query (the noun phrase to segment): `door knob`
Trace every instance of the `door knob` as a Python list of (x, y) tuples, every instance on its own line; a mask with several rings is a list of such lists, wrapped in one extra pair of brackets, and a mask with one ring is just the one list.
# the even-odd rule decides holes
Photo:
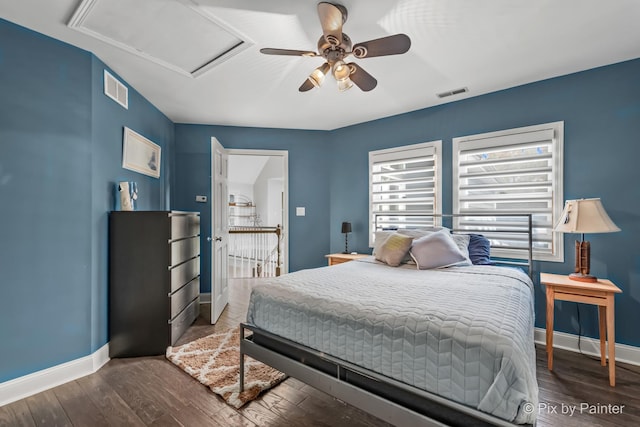
[(209, 235), (207, 238), (208, 243), (209, 242), (213, 241), (212, 240), (212, 239)]

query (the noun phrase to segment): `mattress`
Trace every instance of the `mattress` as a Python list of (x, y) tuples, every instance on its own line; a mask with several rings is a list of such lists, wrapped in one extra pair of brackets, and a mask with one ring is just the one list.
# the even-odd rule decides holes
[(391, 267), (368, 258), (334, 266), (303, 270), (275, 278), (255, 286), (250, 297), (247, 322), (269, 332), (413, 386), (436, 394), (518, 424), (534, 424), (535, 412), (526, 409), (538, 407), (538, 393), (535, 366), (533, 285), (528, 276), (519, 269), (493, 266), (470, 266), (418, 271), (415, 266)]

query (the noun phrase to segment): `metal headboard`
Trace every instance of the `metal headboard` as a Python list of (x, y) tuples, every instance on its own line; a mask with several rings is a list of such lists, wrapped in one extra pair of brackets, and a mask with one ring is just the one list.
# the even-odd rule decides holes
[[(503, 257), (497, 258), (491, 257), (495, 264), (517, 266), (527, 268), (529, 277), (533, 278), (533, 249), (532, 214), (524, 213), (476, 213), (442, 214), (407, 213), (398, 213), (398, 216), (409, 217), (413, 216), (420, 217), (433, 218), (435, 224), (442, 224), (442, 219), (453, 219), (463, 217), (505, 217), (516, 218), (520, 217), (526, 220), (527, 228), (511, 228), (499, 230), (488, 230), (480, 228), (475, 228), (466, 226), (463, 228), (450, 227), (452, 233), (477, 234), (483, 234), (489, 232), (492, 234), (499, 233), (522, 234), (527, 236), (527, 243), (526, 247), (514, 247), (506, 248), (500, 247), (500, 249), (507, 249), (510, 251), (522, 250), (527, 252), (526, 261), (517, 261), (512, 258)], [(394, 212), (388, 212), (374, 214), (374, 231), (380, 231), (385, 229), (378, 225), (378, 217), (394, 216)], [(415, 227), (399, 228), (396, 230), (418, 230), (422, 228), (416, 225)], [(491, 246), (492, 250), (495, 247)]]

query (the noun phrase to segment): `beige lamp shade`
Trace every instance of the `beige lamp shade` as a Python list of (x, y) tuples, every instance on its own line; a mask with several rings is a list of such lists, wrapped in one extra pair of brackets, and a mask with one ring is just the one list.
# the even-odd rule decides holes
[(597, 278), (590, 274), (590, 242), (584, 240), (584, 233), (599, 233), (616, 232), (620, 230), (608, 216), (599, 198), (567, 200), (559, 221), (553, 230), (568, 233), (582, 233), (582, 241), (576, 241), (575, 249), (576, 251), (576, 262), (574, 272), (568, 276), (570, 279), (584, 282), (597, 282)]
[(559, 221), (553, 230), (568, 233), (599, 233), (616, 232), (620, 230), (607, 214), (601, 202), (600, 198), (591, 198), (587, 199), (567, 200)]

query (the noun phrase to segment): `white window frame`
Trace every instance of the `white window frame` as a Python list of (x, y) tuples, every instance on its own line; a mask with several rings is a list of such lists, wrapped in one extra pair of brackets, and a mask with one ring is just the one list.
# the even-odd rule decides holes
[[(373, 167), (375, 163), (388, 160), (409, 160), (433, 154), (434, 158), (434, 207), (433, 212), (423, 212), (427, 215), (438, 214), (442, 214), (442, 140), (427, 142), (379, 150), (369, 152), (369, 246), (373, 247), (375, 231), (374, 217), (373, 184)], [(440, 217), (434, 218), (436, 224), (440, 224)]]
[[(460, 155), (461, 151), (488, 149), (496, 148), (502, 146), (516, 145), (528, 141), (534, 133), (538, 134), (551, 135), (552, 157), (550, 163), (552, 168), (551, 197), (551, 229), (556, 224), (563, 208), (563, 154), (564, 122), (560, 121), (538, 125), (454, 138), (452, 146), (453, 175), (452, 190), (453, 213), (461, 214), (460, 189)], [(564, 262), (564, 249), (562, 233), (551, 231), (551, 253), (536, 251), (534, 246), (533, 260), (543, 261)], [(526, 259), (528, 255), (526, 251), (492, 248), (492, 256), (509, 258)], [(533, 229), (535, 243), (536, 227), (536, 222), (534, 218)], [(491, 211), (476, 210), (477, 214)], [(457, 223), (453, 228), (460, 228)]]

